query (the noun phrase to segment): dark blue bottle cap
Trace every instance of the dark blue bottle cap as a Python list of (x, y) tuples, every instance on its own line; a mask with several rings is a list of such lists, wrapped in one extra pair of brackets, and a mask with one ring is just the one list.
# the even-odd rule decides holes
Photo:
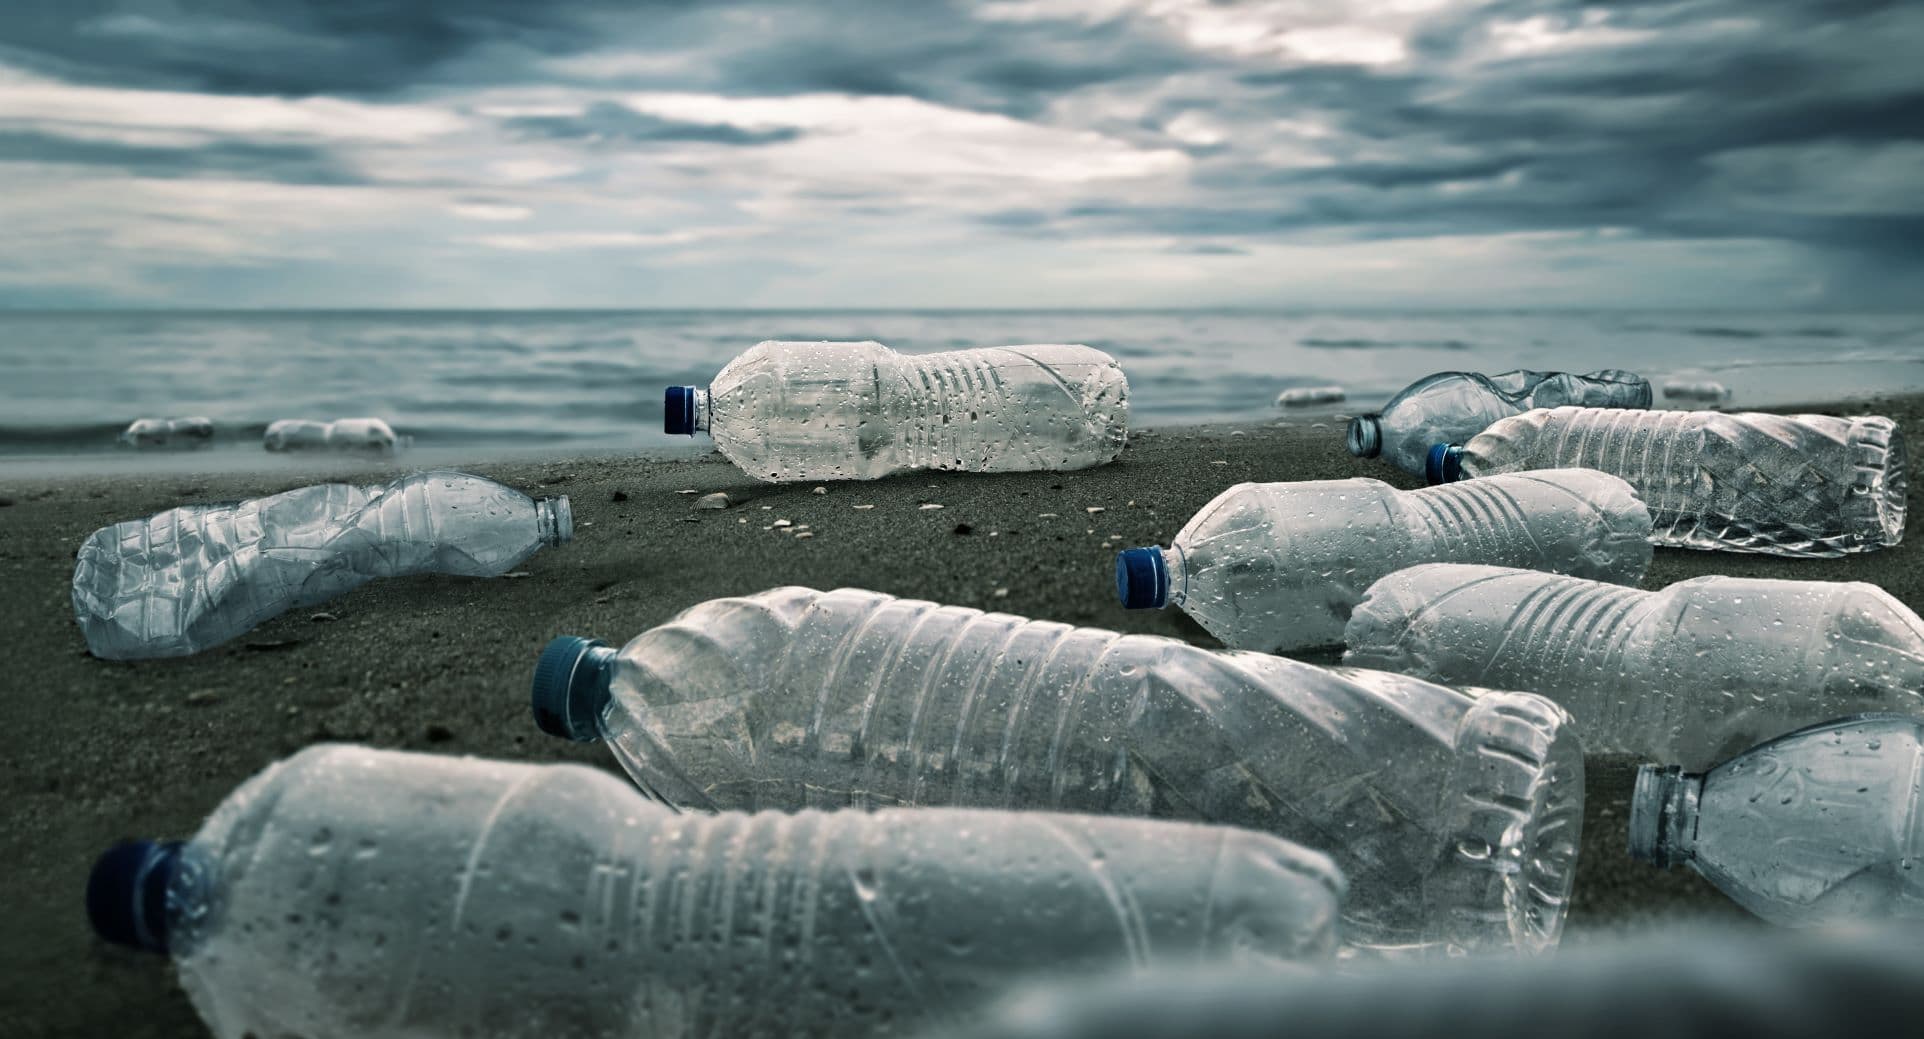
[(1124, 550), (1118, 554), (1116, 562), (1116, 583), (1118, 596), (1123, 606), (1128, 609), (1164, 608), (1168, 603), (1169, 577), (1162, 550), (1156, 547), (1144, 547)]
[(599, 641), (575, 636), (561, 636), (552, 640), (542, 651), (535, 670), (532, 687), (532, 708), (536, 724), (545, 733), (580, 742), (594, 742), (602, 739), (596, 721), (609, 696), (610, 665), (616, 653)]
[(166, 893), (180, 853), (181, 842), (159, 842), (143, 840), (119, 844), (100, 855), (91, 871), (86, 890), (86, 907), (91, 924), (100, 938), (116, 944), (159, 953), (168, 952)]
[(695, 412), (696, 386), (671, 386), (666, 389), (664, 405), (664, 432), (671, 435), (693, 435), (696, 431), (696, 417)]
[(1462, 448), (1456, 445), (1444, 444), (1437, 444), (1432, 446), (1426, 458), (1425, 475), (1428, 484), (1432, 486), (1452, 482), (1456, 482), (1464, 478), (1461, 469), (1461, 458)]

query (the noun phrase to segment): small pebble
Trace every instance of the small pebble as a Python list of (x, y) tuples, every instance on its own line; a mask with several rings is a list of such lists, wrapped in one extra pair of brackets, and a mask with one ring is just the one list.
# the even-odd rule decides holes
[(934, 503), (927, 503), (920, 505), (920, 510), (938, 510), (943, 508), (943, 505)]
[(207, 706), (218, 702), (219, 696), (215, 691), (208, 689), (199, 689), (189, 693), (184, 702), (190, 706)]
[(700, 493), (697, 489), (683, 489), (676, 492), (683, 495), (694, 495)]
[(780, 519), (776, 519), (771, 526), (776, 529), (785, 528), (792, 526), (792, 522), (787, 519), (784, 518)]
[(1092, 515), (1102, 513), (1106, 511), (1106, 507), (1096, 506), (1095, 506), (1085, 508), (1085, 512)]
[(610, 501), (618, 503), (629, 500), (629, 496), (625, 491), (617, 489), (610, 494)]
[(875, 506), (871, 504), (859, 504), (851, 507), (856, 510), (872, 510)]
[(954, 535), (969, 535), (973, 533), (973, 528), (971, 524), (965, 523), (957, 523), (953, 529)]
[(796, 540), (811, 538), (815, 536), (813, 531), (800, 531), (794, 535)]
[(724, 492), (715, 492), (699, 498), (691, 508), (707, 510), (717, 510), (729, 508), (730, 500)]
[(992, 592), (993, 597), (1000, 599), (1008, 597), (1009, 591), (1008, 587), (998, 587)]
[(1044, 513), (1038, 514), (1038, 518), (1059, 518), (1059, 514), (1050, 512), (1048, 513)]
[(339, 615), (329, 612), (318, 612), (311, 615), (308, 619), (312, 622), (333, 622), (339, 620)]
[(1229, 463), (1225, 460), (1214, 460), (1209, 464), (1216, 465), (1226, 465)]
[(828, 494), (828, 489), (824, 486), (820, 486), (818, 485), (812, 489), (812, 494), (819, 495), (824, 495)]

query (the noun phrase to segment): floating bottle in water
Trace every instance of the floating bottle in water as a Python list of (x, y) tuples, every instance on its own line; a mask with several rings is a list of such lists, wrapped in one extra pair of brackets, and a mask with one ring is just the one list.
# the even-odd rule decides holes
[(1329, 956), (1343, 880), (1325, 856), (1259, 833), (1181, 823), (967, 810), (679, 815), (602, 771), (323, 745), (270, 767), (233, 792), (189, 841), (124, 843), (101, 856), (87, 884), (88, 912), (99, 935), (114, 942), (171, 955), (188, 996), (215, 1035), (375, 1039), (386, 1037), (864, 1035), (965, 1018), (982, 997), (1037, 975), (1220, 957), (1250, 965)]
[(769, 482), (836, 479), (873, 479), (901, 470), (932, 469), (989, 472), (1081, 469), (1113, 461), (1123, 449), (1127, 432), (1127, 382), (1119, 365), (1105, 353), (1080, 345), (1024, 345), (904, 356), (874, 342), (768, 342), (757, 345), (725, 366), (708, 387), (674, 386), (666, 390), (665, 431), (671, 434), (709, 433), (722, 453), (751, 476)]
[(1345, 939), (1361, 948), (1439, 951), (1492, 948), (1538, 951), (1554, 946), (1561, 928), (1581, 822), (1582, 754), (1562, 711), (1544, 698), (1520, 693), (1467, 693), (1387, 673), (1325, 669), (1266, 654), (1213, 652), (1167, 638), (1115, 633), (851, 590), (780, 589), (701, 604), (616, 649), (566, 635), (544, 650), (534, 681), (535, 719), (546, 732), (578, 740), (604, 740), (641, 787), (673, 805), (709, 810), (959, 805), (1185, 818), (1261, 830), (1328, 851), (1349, 878)]
[(177, 418), (144, 418), (136, 420), (118, 435), (117, 441), (120, 446), (144, 449), (195, 449), (211, 446), (215, 431), (213, 419), (202, 416)]
[(1650, 383), (1631, 372), (1609, 369), (1583, 375), (1517, 370), (1491, 375), (1463, 372), (1441, 372), (1417, 381), (1393, 397), (1379, 412), (1354, 417), (1347, 428), (1347, 445), (1352, 456), (1381, 458), (1411, 474), (1423, 475), (1428, 454), (1434, 443), (1462, 443), (1497, 421), (1535, 408), (1577, 405), (1610, 408), (1648, 408), (1652, 402)]
[(1371, 479), (1236, 485), (1199, 511), (1165, 548), (1127, 549), (1117, 556), (1116, 577), (1121, 604), (1130, 609), (1179, 607), (1230, 648), (1280, 652), (1341, 643), (1350, 612), (1373, 581), (1401, 568), (1428, 561), (1480, 562), (1564, 572), (1625, 584), (1639, 582), (1651, 558), (1649, 515), (1630, 487), (1617, 477), (1586, 470), (1549, 470), (1405, 492)]
[(237, 637), (286, 610), (327, 600), (375, 578), (427, 573), (488, 577), (508, 572), (544, 545), (559, 545), (572, 538), (572, 514), (567, 497), (533, 501), (520, 492), (474, 475), (427, 471), (380, 486), (320, 484), (240, 503), (182, 507), (97, 530), (79, 548), (72, 586), (73, 609), (92, 654), (113, 660), (188, 655)]
[(1892, 710), (1924, 712), (1924, 620), (1877, 585), (1710, 576), (1688, 580), (1654, 592), (1545, 573), (1488, 566), (1420, 565), (1390, 575), (1372, 585), (1347, 624), (1345, 664), (1395, 671), (1442, 683), (1529, 689), (1554, 700), (1572, 715), (1590, 753), (1631, 753), (1699, 770), (1774, 735), (1843, 715)]
[(1302, 407), (1341, 402), (1347, 398), (1343, 387), (1332, 385), (1319, 386), (1297, 387), (1286, 389), (1279, 394), (1275, 402), (1278, 407)]
[(1896, 545), (1902, 540), (1908, 477), (1904, 441), (1898, 425), (1889, 418), (1694, 411), (1611, 410), (1569, 407), (1534, 411), (1499, 422), (1461, 446), (1438, 444), (1431, 450), (1430, 483), (1534, 469), (1584, 467), (1619, 475), (1634, 487), (1651, 512), (1655, 543), (1674, 547), (1752, 552), (1789, 556), (1826, 557)]
[(264, 433), (263, 444), (267, 451), (319, 450), (389, 454), (411, 443), (411, 438), (399, 438), (386, 420), (368, 417), (364, 418), (344, 418), (329, 422), (289, 419), (273, 422)]
[(1793, 926), (1924, 920), (1924, 803), (1924, 720), (1911, 716), (1871, 715), (1817, 725), (1774, 739), (1703, 773), (1648, 764), (1639, 769), (1630, 807), (1629, 844), (1631, 857), (1666, 868), (1687, 864), (1748, 910), (1774, 923)]

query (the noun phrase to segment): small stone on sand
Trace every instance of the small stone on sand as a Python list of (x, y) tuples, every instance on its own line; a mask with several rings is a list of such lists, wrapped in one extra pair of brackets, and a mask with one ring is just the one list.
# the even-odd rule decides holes
[(729, 508), (730, 500), (724, 492), (715, 492), (697, 499), (691, 508), (698, 509), (717, 510)]
[(1106, 507), (1096, 506), (1095, 506), (1085, 508), (1085, 512), (1092, 515), (1102, 513), (1106, 511)]
[(828, 489), (824, 486), (820, 486), (818, 485), (812, 489), (812, 494), (819, 495), (824, 495), (828, 494)]
[(919, 506), (921, 510), (938, 510), (943, 508), (943, 505), (934, 503), (925, 503)]

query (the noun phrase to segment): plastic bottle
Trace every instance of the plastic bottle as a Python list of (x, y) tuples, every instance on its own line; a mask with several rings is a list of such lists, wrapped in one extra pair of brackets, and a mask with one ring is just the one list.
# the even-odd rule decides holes
[(213, 421), (209, 417), (196, 416), (179, 418), (144, 418), (133, 421), (118, 437), (117, 442), (121, 446), (145, 449), (196, 449), (211, 445), (215, 433)]
[(700, 604), (616, 650), (566, 635), (544, 650), (533, 685), (536, 721), (546, 732), (578, 740), (604, 740), (643, 789), (673, 805), (699, 809), (778, 809), (952, 805), (1178, 817), (1262, 830), (1330, 852), (1349, 880), (1345, 939), (1361, 949), (1549, 949), (1560, 933), (1581, 820), (1583, 759), (1562, 711), (1538, 696), (1518, 693), (1467, 693), (1383, 672), (1329, 670), (1265, 654), (1213, 652), (1167, 638), (1101, 631), (859, 591), (782, 588)]
[(1498, 422), (1460, 447), (1438, 443), (1431, 452), (1430, 483), (1533, 469), (1575, 467), (1595, 468), (1626, 479), (1651, 510), (1655, 543), (1675, 547), (1767, 553), (1788, 556), (1825, 557), (1895, 545), (1902, 541), (1908, 476), (1904, 440), (1895, 422), (1881, 415), (1844, 418), (1816, 415), (1561, 408), (1535, 411)]
[(875, 342), (765, 342), (757, 345), (724, 367), (707, 389), (687, 385), (667, 388), (664, 431), (676, 435), (708, 431), (723, 454), (753, 477), (770, 482), (837, 479), (873, 479), (901, 470), (932, 469), (990, 472), (1081, 469), (1110, 462), (1122, 452), (1127, 432), (1127, 381), (1113, 357), (1083, 345), (1025, 345), (903, 356)]
[(239, 636), (286, 610), (327, 600), (375, 578), (428, 572), (488, 578), (509, 571), (544, 545), (560, 545), (573, 537), (572, 513), (567, 497), (533, 501), (518, 491), (463, 472), (426, 472), (382, 486), (315, 485), (240, 503), (182, 507), (97, 530), (80, 546), (72, 584), (73, 609), (92, 654), (113, 660), (189, 655)]
[(1779, 932), (1675, 923), (1643, 933), (1593, 940), (1552, 957), (1494, 962), (1487, 957), (1378, 966), (1366, 971), (1262, 970), (1207, 964), (1148, 972), (1116, 972), (1096, 979), (1044, 980), (1010, 994), (968, 1026), (924, 1035), (924, 1039), (1429, 1039), (1468, 1033), (1482, 1039), (1618, 1039), (1630, 1035), (1674, 1039), (1799, 1039), (1844, 1034), (1904, 1035), (1916, 1030), (1917, 993), (1924, 990), (1924, 936), (1917, 928), (1891, 927), (1869, 932)]
[(1632, 857), (1665, 868), (1686, 863), (1745, 908), (1770, 922), (1790, 926), (1924, 920), (1924, 804), (1924, 720), (1910, 716), (1869, 715), (1813, 726), (1767, 742), (1703, 774), (1648, 764), (1639, 769), (1630, 807), (1629, 846)]
[(1572, 715), (1590, 753), (1632, 753), (1700, 769), (1779, 733), (1848, 714), (1896, 710), (1924, 711), (1924, 619), (1875, 585), (1707, 576), (1648, 592), (1553, 574), (1486, 566), (1437, 564), (1412, 567), (1376, 581), (1354, 612), (1345, 633), (1345, 664), (1396, 671), (1442, 683), (1528, 689), (1552, 698)]
[(1615, 477), (1587, 470), (1550, 470), (1405, 492), (1371, 479), (1236, 485), (1199, 511), (1165, 548), (1127, 549), (1117, 556), (1116, 581), (1122, 605), (1133, 610), (1177, 605), (1230, 648), (1275, 652), (1341, 643), (1350, 612), (1372, 582), (1407, 565), (1438, 560), (1493, 563), (1564, 572), (1625, 584), (1639, 582), (1651, 558), (1649, 515), (1630, 487)]
[(312, 747), (260, 773), (231, 794), (188, 842), (122, 844), (101, 856), (88, 882), (87, 903), (95, 931), (110, 941), (170, 954), (192, 1003), (217, 1037), (296, 1036), (318, 1039), (395, 1037), (865, 1035), (955, 1020), (1007, 984), (1054, 970), (1170, 965), (1206, 955), (1253, 963), (1329, 956), (1343, 880), (1326, 857), (1265, 835), (1219, 827), (1030, 813), (968, 811), (683, 815), (648, 800), (607, 772), (573, 765), (535, 765), (335, 746)]
[(263, 444), (266, 450), (275, 452), (303, 450), (358, 451), (379, 454), (391, 453), (411, 443), (411, 438), (399, 438), (386, 421), (379, 418), (344, 418), (329, 422), (288, 419), (273, 422), (264, 433)]
[(1499, 420), (1537, 408), (1576, 405), (1610, 408), (1648, 408), (1652, 402), (1651, 386), (1645, 379), (1628, 371), (1609, 369), (1581, 375), (1520, 370), (1491, 375), (1463, 372), (1440, 372), (1419, 380), (1390, 399), (1379, 412), (1354, 417), (1347, 428), (1347, 446), (1352, 455), (1368, 458), (1379, 457), (1413, 475), (1423, 475), (1432, 444), (1464, 442)]
[(1276, 399), (1276, 405), (1284, 408), (1310, 406), (1340, 402), (1347, 398), (1343, 387), (1332, 385), (1296, 387), (1283, 390)]
[(1667, 399), (1678, 399), (1704, 402), (1719, 403), (1731, 398), (1731, 391), (1721, 383), (1709, 380), (1669, 380), (1663, 386), (1663, 396)]

